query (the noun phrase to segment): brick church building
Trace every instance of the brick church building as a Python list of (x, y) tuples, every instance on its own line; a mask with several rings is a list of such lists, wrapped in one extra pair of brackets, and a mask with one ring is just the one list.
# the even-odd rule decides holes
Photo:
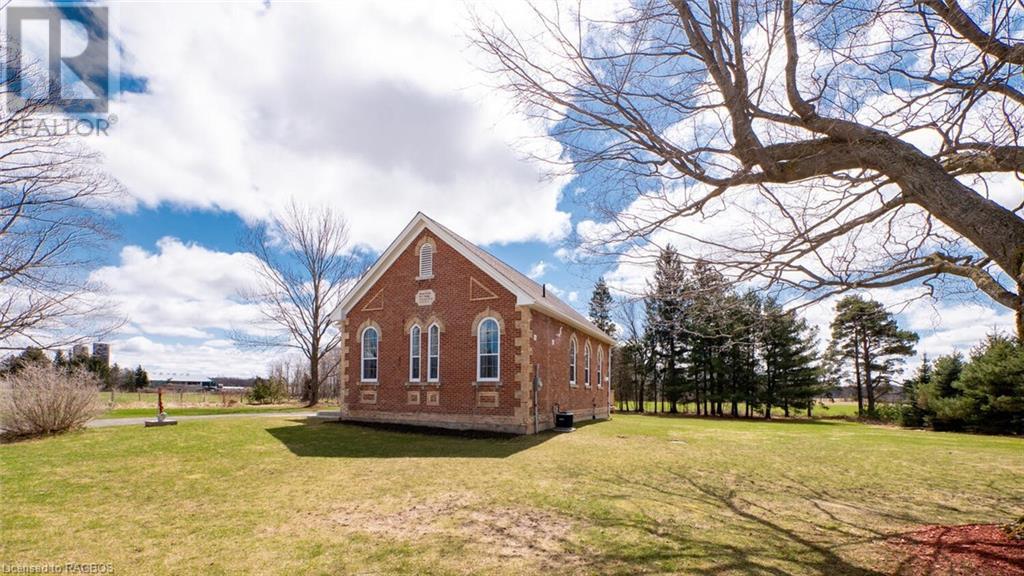
[(344, 420), (403, 424), (528, 434), (553, 427), (555, 411), (572, 411), (577, 421), (607, 418), (611, 407), (610, 350), (615, 341), (539, 284), (420, 212), (342, 301), (334, 316), (343, 334), (340, 365), (341, 416)]

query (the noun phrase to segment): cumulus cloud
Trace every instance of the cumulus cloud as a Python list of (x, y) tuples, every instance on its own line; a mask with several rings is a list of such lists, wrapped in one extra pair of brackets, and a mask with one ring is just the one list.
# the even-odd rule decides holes
[(239, 300), (238, 293), (252, 283), (251, 256), (244, 253), (229, 253), (210, 250), (196, 244), (187, 244), (175, 238), (165, 237), (157, 242), (156, 250), (152, 252), (136, 245), (122, 248), (118, 264), (97, 269), (91, 273), (90, 279), (107, 287), (109, 295), (130, 321), (125, 331), (151, 337), (160, 336), (195, 338), (212, 338), (215, 330), (242, 329), (256, 326), (260, 319), (258, 309)]
[(535, 280), (541, 278), (551, 267), (551, 265), (542, 260), (534, 264), (527, 273), (528, 277)]
[[(467, 13), (463, 3), (272, 4), (204, 3), (120, 7), (114, 30), (126, 51), (124, 71), (147, 79), (147, 92), (123, 94), (110, 108), (119, 118), (110, 138), (96, 139), (112, 171), (128, 187), (134, 201), (151, 207), (162, 203), (235, 212), (250, 221), (261, 219), (294, 195), (310, 202), (328, 202), (344, 210), (351, 222), (354, 241), (381, 250), (419, 209), (481, 243), (562, 239), (569, 230), (569, 214), (556, 208), (566, 177), (549, 179), (540, 165), (523, 160), (527, 154), (557, 156), (562, 148), (545, 134), (545, 126), (514, 112), (509, 97), (488, 87), (492, 83), (466, 48)], [(513, 19), (523, 8), (511, 7), (502, 14)]]
[(266, 373), (270, 359), (264, 353), (238, 350), (230, 340), (214, 338), (197, 343), (164, 342), (143, 336), (132, 337), (111, 340), (111, 360), (125, 367), (144, 366), (151, 375), (160, 374), (186, 374), (210, 377), (221, 376), (249, 377)]

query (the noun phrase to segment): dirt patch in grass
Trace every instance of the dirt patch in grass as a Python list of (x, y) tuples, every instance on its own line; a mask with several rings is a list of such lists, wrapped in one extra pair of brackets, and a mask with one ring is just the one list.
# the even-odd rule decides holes
[(571, 535), (576, 525), (566, 516), (532, 508), (477, 506), (478, 498), (468, 494), (448, 493), (404, 505), (370, 502), (339, 505), (329, 510), (309, 512), (280, 527), (278, 531), (301, 529), (341, 530), (400, 540), (416, 540), (422, 537), (441, 538), (451, 536), (463, 539), (492, 559), (500, 561), (522, 561), (544, 567), (581, 566), (584, 558), (571, 551)]
[(895, 573), (905, 576), (942, 575), (997, 576), (1024, 576), (1024, 541), (1011, 539), (999, 525), (962, 525), (958, 526), (929, 526), (890, 539), (886, 544), (899, 551), (904, 558)]

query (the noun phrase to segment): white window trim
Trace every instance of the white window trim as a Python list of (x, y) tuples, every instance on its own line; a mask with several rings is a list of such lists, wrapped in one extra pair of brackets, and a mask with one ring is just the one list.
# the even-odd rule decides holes
[[(499, 382), (501, 374), (501, 325), (495, 317), (484, 317), (479, 323), (477, 329), (477, 337), (476, 368), (477, 382)], [(481, 331), (484, 325), (489, 320), (493, 321), (497, 329), (498, 346), (497, 353), (497, 376), (492, 378), (482, 378), (480, 372), (482, 355), (480, 351), (481, 338), (480, 337)]]
[[(427, 382), (431, 382), (434, 383), (439, 382), (440, 370), (440, 338), (441, 332), (439, 324), (433, 323), (428, 328), (427, 355)], [(437, 333), (437, 374), (433, 377), (431, 377), (430, 370), (431, 349), (430, 342), (431, 334), (436, 327)]]
[(604, 364), (604, 356), (603, 349), (600, 345), (598, 348), (598, 359), (596, 364), (597, 370), (597, 386), (599, 389), (603, 388), (604, 380), (604, 372), (603, 368)]
[(584, 349), (584, 387), (587, 388), (591, 387), (591, 348), (588, 340), (585, 344)]
[[(409, 383), (418, 383), (422, 381), (422, 330), (418, 324), (414, 324), (410, 329), (409, 354)], [(415, 378), (413, 375), (414, 368), (413, 355), (414, 334), (416, 334), (415, 339), (419, 349), (418, 355), (415, 358), (415, 365), (418, 365), (419, 373)]]
[[(374, 326), (367, 326), (360, 335), (360, 382), (374, 383), (378, 382), (379, 374), (380, 340), (380, 332)], [(376, 362), (377, 372), (377, 377), (368, 380), (365, 376), (365, 359), (365, 337), (367, 332), (373, 330), (376, 337), (376, 356), (372, 359)]]
[(577, 359), (578, 351), (576, 339), (574, 337), (570, 339), (570, 374), (569, 383), (570, 387), (577, 387)]
[[(428, 242), (420, 246), (418, 253), (418, 263), (419, 263), (417, 280), (430, 279), (434, 277), (434, 270), (433, 266), (434, 262), (434, 256), (436, 252), (433, 244)], [(423, 274), (423, 256), (426, 249), (430, 249), (430, 269), (428, 274)]]

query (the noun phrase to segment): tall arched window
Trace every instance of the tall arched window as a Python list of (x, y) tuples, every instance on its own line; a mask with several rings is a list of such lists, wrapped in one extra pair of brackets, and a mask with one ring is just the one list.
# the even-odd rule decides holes
[(434, 246), (428, 243), (421, 246), (419, 256), (420, 261), (419, 266), (419, 278), (431, 278), (433, 275), (433, 256)]
[(421, 382), (421, 330), (418, 325), (414, 325), (410, 331), (410, 361), (409, 378), (410, 382)]
[(569, 382), (570, 386), (576, 386), (576, 367), (577, 345), (575, 339), (571, 339), (569, 347)]
[(590, 374), (591, 376), (591, 348), (589, 342), (586, 342), (584, 349), (584, 384), (588, 389), (591, 385)]
[(500, 330), (498, 322), (493, 318), (486, 318), (480, 322), (478, 328), (477, 381), (499, 381), (500, 367)]
[(598, 388), (603, 388), (603, 359), (604, 357), (603, 348), (599, 345), (597, 355), (597, 365), (596, 363), (597, 371), (596, 375), (597, 377), (597, 384)]
[(428, 371), (427, 378), (428, 382), (437, 382), (439, 379), (439, 346), (440, 330), (437, 324), (432, 324), (428, 330)]
[(367, 327), (362, 334), (361, 341), (362, 345), (361, 364), (361, 380), (364, 382), (376, 382), (378, 375), (379, 335), (376, 329), (372, 327)]

